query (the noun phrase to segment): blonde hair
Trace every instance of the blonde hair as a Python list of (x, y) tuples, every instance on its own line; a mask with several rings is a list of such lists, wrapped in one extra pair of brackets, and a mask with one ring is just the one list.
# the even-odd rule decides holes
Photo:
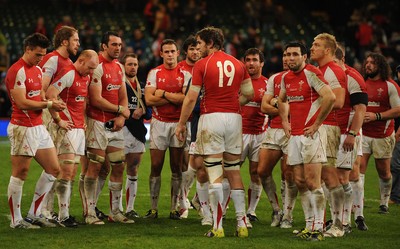
[(314, 40), (319, 39), (325, 41), (325, 48), (329, 48), (332, 55), (334, 55), (335, 52), (338, 46), (337, 43), (335, 36), (328, 33), (320, 33), (322, 34), (318, 34), (314, 39)]

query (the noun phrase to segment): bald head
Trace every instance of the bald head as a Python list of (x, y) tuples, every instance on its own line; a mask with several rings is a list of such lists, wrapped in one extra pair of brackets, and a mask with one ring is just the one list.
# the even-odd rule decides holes
[(77, 60), (74, 64), (77, 70), (81, 76), (86, 76), (93, 73), (94, 69), (96, 69), (99, 63), (99, 61), (98, 54), (93, 50), (88, 49), (90, 50), (86, 50), (82, 51)]

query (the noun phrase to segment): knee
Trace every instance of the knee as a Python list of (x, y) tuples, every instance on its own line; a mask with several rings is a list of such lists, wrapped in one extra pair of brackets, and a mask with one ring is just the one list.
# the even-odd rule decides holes
[(120, 165), (124, 163), (125, 161), (125, 154), (123, 150), (119, 150), (117, 151), (111, 152), (107, 154), (108, 160), (109, 160), (111, 165), (113, 166), (116, 165)]

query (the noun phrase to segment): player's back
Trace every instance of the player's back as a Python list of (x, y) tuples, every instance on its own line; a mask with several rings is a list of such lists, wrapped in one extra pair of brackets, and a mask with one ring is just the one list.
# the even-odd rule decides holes
[(245, 79), (249, 77), (242, 62), (241, 62), (232, 56), (220, 51), (218, 51), (213, 53), (196, 63), (193, 72), (193, 80), (192, 78), (193, 85), (203, 86), (203, 95), (200, 107), (201, 107), (201, 113), (224, 112), (240, 113), (240, 106), (238, 98), (241, 82)]

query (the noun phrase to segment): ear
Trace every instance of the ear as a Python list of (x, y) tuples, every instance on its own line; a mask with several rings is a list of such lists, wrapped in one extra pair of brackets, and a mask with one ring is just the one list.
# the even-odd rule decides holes
[(210, 49), (214, 47), (214, 42), (213, 41), (209, 41), (211, 42), (206, 44), (206, 45), (208, 49)]
[(68, 40), (63, 40), (62, 43), (63, 46), (66, 45), (64, 46), (68, 45)]
[(177, 50), (177, 56), (181, 55), (180, 54), (180, 50)]

